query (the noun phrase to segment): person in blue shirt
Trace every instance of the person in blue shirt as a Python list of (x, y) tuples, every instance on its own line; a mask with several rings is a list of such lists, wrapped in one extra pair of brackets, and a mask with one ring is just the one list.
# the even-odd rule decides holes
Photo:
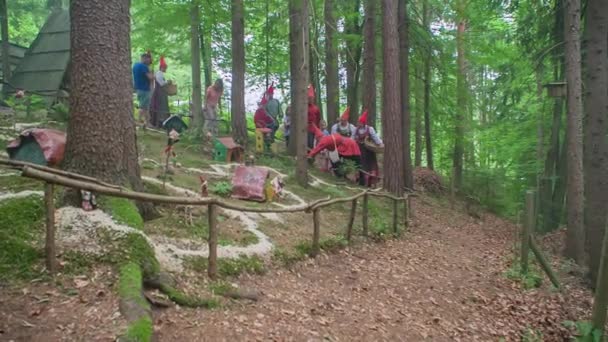
[(152, 83), (154, 76), (149, 66), (151, 66), (152, 60), (151, 54), (148, 52), (141, 55), (141, 59), (140, 62), (134, 64), (133, 69), (133, 75), (134, 87), (136, 92), (139, 105), (139, 110), (140, 120), (143, 121), (144, 130), (149, 124), (149, 111), (151, 95)]

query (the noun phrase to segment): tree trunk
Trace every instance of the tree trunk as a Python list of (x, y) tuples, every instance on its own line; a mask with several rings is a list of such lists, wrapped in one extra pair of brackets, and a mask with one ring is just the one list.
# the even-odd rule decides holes
[(568, 209), (567, 218), (568, 224), (565, 255), (574, 260), (578, 265), (583, 265), (584, 259), (584, 226), (583, 222), (584, 208), (584, 194), (582, 130), (582, 117), (583, 113), (582, 102), (581, 60), (580, 39), (580, 0), (565, 0), (565, 46), (567, 93), (567, 122), (568, 160), (567, 164), (568, 172), (567, 197)]
[(1, 53), (2, 51), (2, 62), (3, 82), (8, 82), (10, 78), (11, 73), (10, 62), (10, 47), (8, 27), (8, 15), (7, 0), (0, 0), (0, 26), (2, 42)]
[(245, 57), (244, 34), (244, 7), (243, 0), (232, 0), (232, 74), (231, 97), (232, 136), (235, 142), (244, 146), (247, 144), (247, 130), (245, 114)]
[(568, 181), (567, 179), (568, 169), (567, 165), (568, 153), (567, 142), (567, 131), (561, 144), (560, 155), (557, 164), (556, 175), (557, 173), (556, 183), (555, 183), (552, 201), (551, 220), (558, 225), (562, 222), (564, 209), (566, 202), (565, 198), (566, 196), (566, 190)]
[(325, 64), (326, 72), (326, 89), (327, 101), (326, 102), (328, 126), (336, 122), (339, 114), (339, 86), (338, 63), (338, 56), (336, 46), (335, 35), (337, 28), (337, 21), (333, 14), (333, 8), (334, 4), (332, 0), (325, 0), (324, 14), (325, 22), (325, 46), (326, 60)]
[(363, 90), (362, 95), (362, 102), (363, 110), (368, 110), (368, 125), (374, 127), (376, 123), (376, 55), (375, 32), (375, 21), (377, 0), (365, 0), (364, 6), (365, 16), (363, 26), (364, 41), (363, 52), (363, 79), (362, 86)]
[[(313, 6), (310, 10), (312, 14), (310, 17), (312, 19), (311, 24), (309, 28), (309, 40), (311, 43), (311, 47), (309, 50), (309, 79), (315, 90), (315, 101), (318, 105), (322, 103), (321, 99), (320, 76), (319, 61), (317, 52), (319, 51), (318, 42), (319, 38), (319, 33), (317, 29), (316, 16), (315, 9), (312, 2), (310, 2), (310, 5)], [(321, 112), (321, 117), (323, 117), (322, 106), (319, 105), (319, 109)]]
[[(71, 27), (71, 92), (69, 100), (72, 115), (68, 124), (65, 158), (63, 166), (65, 170), (97, 178), (109, 183), (133, 187), (137, 192), (144, 189), (141, 181), (133, 113), (130, 47), (130, 0), (73, 0), (70, 7)], [(149, 205), (139, 205), (145, 218), (154, 212)], [(106, 62), (112, 60), (114, 67), (107, 69)]]
[[(424, 49), (425, 53), (424, 64), (424, 114), (425, 136), (427, 167), (432, 170), (434, 169), (433, 156), (431, 129), (430, 106), (431, 94), (431, 84), (432, 80), (431, 75), (431, 59), (432, 55), (431, 44), (427, 44), (429, 45)], [(428, 0), (423, 0), (423, 27), (429, 38), (432, 36), (430, 29), (430, 12)]]
[(413, 177), (411, 155), (411, 143), (410, 139), (411, 125), (410, 114), (409, 91), (409, 29), (407, 9), (407, 0), (399, 0), (398, 7), (398, 20), (399, 30), (398, 28), (400, 52), (399, 54), (400, 70), (400, 106), (402, 118), (402, 124), (403, 144), (402, 153), (404, 157), (403, 161), (404, 165), (404, 185), (410, 189), (413, 189)]
[(200, 17), (200, 13), (199, 0), (192, 0), (190, 11), (191, 21), (191, 54), (192, 100), (192, 113), (194, 125), (198, 131), (202, 130), (203, 125), (202, 102), (201, 75), (201, 64), (199, 56), (200, 56), (200, 39), (199, 35)]
[(586, 208), (585, 213), (585, 222), (587, 242), (589, 254), (590, 277), (593, 282), (596, 280), (602, 251), (602, 243), (606, 225), (606, 211), (608, 203), (608, 179), (606, 179), (606, 170), (608, 170), (608, 143), (605, 138), (608, 130), (608, 2), (600, 0), (591, 0), (587, 2), (585, 35), (586, 51), (585, 66), (586, 64), (585, 107), (586, 113), (584, 143), (584, 171)]
[(422, 138), (422, 120), (424, 115), (423, 111), (424, 83), (422, 79), (422, 74), (420, 69), (420, 65), (417, 64), (415, 74), (416, 75), (415, 102), (415, 164), (414, 162), (415, 167), (420, 167), (422, 162), (423, 139)]
[(402, 147), (404, 142), (402, 129), (403, 129), (401, 92), (398, 23), (398, 3), (393, 0), (382, 0), (383, 26), (383, 88), (382, 123), (386, 156), (394, 156), (394, 158), (384, 158), (384, 189), (398, 196), (403, 193), (404, 181), (404, 155)]
[[(352, 2), (352, 17), (350, 20), (346, 20), (344, 32), (351, 37), (346, 38), (345, 62), (347, 90), (347, 103), (351, 110), (350, 118), (352, 123), (358, 119), (359, 111), (359, 96), (359, 77), (361, 72), (360, 63), (362, 52), (362, 45), (358, 37), (362, 32), (362, 27), (359, 21), (360, 17), (359, 12), (361, 5), (361, 0), (348, 0)], [(351, 38), (356, 36), (358, 38)]]
[(550, 140), (550, 145), (545, 162), (543, 179), (541, 181), (540, 204), (540, 208), (543, 221), (543, 227), (542, 231), (547, 232), (554, 230), (558, 227), (560, 221), (554, 222), (552, 213), (554, 205), (552, 199), (555, 187), (557, 175), (557, 166), (559, 158), (560, 144), (560, 136), (562, 116), (563, 106), (563, 100), (556, 97), (553, 110), (553, 119)]
[(199, 33), (201, 52), (201, 58), (203, 67), (204, 81), (204, 89), (206, 89), (212, 85), (212, 74), (211, 57), (211, 53), (210, 44), (207, 42), (210, 41), (210, 35), (206, 38), (206, 32), (204, 23), (200, 25)]
[(297, 164), (296, 165), (296, 177), (298, 184), (304, 187), (308, 187), (307, 160), (307, 90), (309, 70), (309, 42), (308, 5), (308, 1), (304, 0), (290, 0), (290, 17), (293, 22), (290, 35), (292, 39), (290, 46), (291, 69), (291, 78), (292, 82), (291, 87), (293, 94), (291, 113), (292, 122), (296, 123), (295, 130), (292, 130), (292, 139), (295, 138)]
[(465, 120), (467, 109), (466, 76), (466, 68), (464, 35), (466, 30), (465, 15), (465, 7), (464, 0), (457, 0), (457, 33), (456, 37), (457, 53), (457, 108), (454, 109), (456, 113), (455, 120), (455, 137), (453, 161), (454, 179), (454, 186), (459, 190), (462, 186), (463, 170), (464, 140)]

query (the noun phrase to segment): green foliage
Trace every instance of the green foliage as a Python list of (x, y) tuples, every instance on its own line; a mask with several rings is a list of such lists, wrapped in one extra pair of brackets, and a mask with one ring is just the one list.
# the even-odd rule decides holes
[[(237, 276), (243, 273), (260, 274), (264, 273), (265, 271), (263, 260), (256, 256), (248, 256), (242, 255), (235, 259), (230, 259), (220, 258), (217, 263), (218, 275), (222, 277), (232, 277)], [(184, 260), (184, 264), (192, 270), (203, 273), (207, 271), (208, 263), (208, 259), (203, 257), (189, 257)]]
[(143, 227), (144, 223), (135, 203), (127, 199), (107, 196), (99, 199), (99, 204), (105, 211), (109, 213), (116, 222), (141, 230)]
[(212, 293), (216, 295), (223, 295), (231, 291), (235, 290), (234, 286), (233, 286), (229, 283), (225, 281), (218, 281), (212, 282), (209, 284), (209, 288)]
[(307, 253), (302, 251), (302, 248), (291, 251), (286, 250), (279, 247), (274, 247), (273, 252), (272, 259), (277, 262), (281, 265), (287, 267), (291, 266), (297, 262), (305, 259), (308, 257)]
[(29, 279), (37, 275), (36, 266), (42, 255), (41, 251), (37, 247), (45, 212), (43, 202), (41, 198), (37, 196), (30, 196), (25, 198), (19, 198), (7, 200), (0, 202), (0, 281), (8, 281), (14, 279)]
[(598, 329), (594, 329), (593, 324), (588, 321), (579, 321), (575, 322), (571, 321), (566, 321), (562, 324), (570, 329), (575, 329), (577, 333), (575, 337), (574, 341), (579, 342), (602, 342), (602, 331)]
[(526, 289), (538, 288), (542, 285), (543, 277), (541, 271), (537, 265), (533, 261), (533, 255), (529, 255), (529, 260), (528, 271), (525, 275), (521, 271), (521, 266), (518, 258), (514, 259), (512, 263), (510, 268), (505, 272), (505, 276), (509, 279), (521, 282), (522, 286)]
[(522, 338), (522, 342), (542, 342), (544, 341), (542, 332), (535, 330), (536, 329), (527, 328)]
[[(336, 235), (323, 238), (319, 239), (319, 249), (328, 252), (334, 252), (340, 249), (342, 249), (349, 245), (345, 237), (341, 235)], [(295, 249), (297, 254), (306, 256), (311, 254), (312, 250), (312, 242), (307, 240), (301, 242), (296, 245)]]
[(211, 185), (209, 189), (212, 193), (222, 197), (227, 197), (231, 195), (232, 191), (232, 184), (226, 181), (221, 181)]
[(120, 267), (119, 273), (118, 292), (119, 295), (122, 300), (127, 300), (135, 302), (142, 307), (147, 308), (151, 306), (143, 296), (142, 283), (143, 285), (143, 277), (141, 269), (137, 263), (132, 262), (128, 262)]
[(93, 265), (95, 260), (97, 260), (97, 256), (88, 254), (75, 250), (67, 250), (63, 252), (62, 258), (64, 263), (62, 271), (64, 274), (68, 274), (79, 275), (87, 272), (91, 269)]
[(142, 317), (128, 325), (125, 335), (121, 337), (120, 341), (131, 342), (145, 342), (152, 341), (153, 331), (153, 323), (150, 317)]
[(63, 102), (58, 102), (52, 106), (50, 113), (50, 117), (54, 120), (62, 122), (67, 122), (69, 119), (69, 105)]
[(358, 170), (357, 166), (355, 162), (351, 160), (343, 160), (340, 164), (339, 169), (340, 173), (346, 175), (356, 173)]
[(200, 298), (195, 296), (191, 296), (184, 293), (172, 287), (164, 285), (160, 290), (167, 295), (171, 300), (179, 305), (192, 308), (204, 308), (211, 309), (219, 307), (219, 303), (216, 299), (212, 298)]

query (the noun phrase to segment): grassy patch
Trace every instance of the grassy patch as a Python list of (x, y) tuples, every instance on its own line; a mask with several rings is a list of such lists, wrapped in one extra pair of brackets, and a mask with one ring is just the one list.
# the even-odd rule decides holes
[[(242, 255), (238, 258), (234, 259), (218, 259), (218, 276), (225, 277), (237, 276), (243, 273), (259, 274), (263, 274), (265, 270), (263, 261), (258, 256), (246, 256)], [(208, 259), (203, 257), (189, 257), (184, 260), (185, 266), (192, 270), (203, 273), (207, 272), (208, 264)]]
[[(319, 239), (319, 245), (320, 249), (327, 252), (333, 252), (346, 247), (348, 244), (347, 240), (341, 235), (337, 235)], [(297, 253), (303, 255), (310, 255), (312, 248), (312, 242), (307, 240), (301, 242), (297, 244), (295, 248)]]
[(174, 288), (170, 287), (164, 286), (161, 290), (174, 302), (182, 306), (194, 308), (204, 308), (211, 309), (219, 307), (220, 305), (219, 301), (214, 298), (200, 298), (195, 296), (191, 296), (184, 293)]
[(150, 304), (145, 299), (142, 294), (143, 275), (141, 269), (137, 263), (132, 262), (128, 262), (121, 267), (119, 272), (120, 276), (118, 286), (118, 293), (121, 299), (133, 301), (145, 308), (149, 308)]
[(523, 287), (527, 289), (537, 288), (541, 286), (543, 279), (541, 271), (537, 265), (532, 261), (534, 260), (533, 255), (529, 255), (529, 260), (528, 271), (526, 274), (522, 274), (521, 269), (519, 258), (515, 258), (512, 263), (510, 268), (505, 272), (505, 276), (509, 279), (516, 281), (521, 282)]
[(291, 252), (281, 248), (275, 248), (273, 251), (272, 259), (277, 262), (281, 265), (287, 267), (291, 266), (297, 262), (303, 260), (307, 258), (307, 254), (301, 251), (301, 249), (297, 249)]
[(235, 290), (235, 287), (233, 286), (229, 283), (225, 281), (216, 281), (209, 284), (209, 290), (215, 295), (223, 295), (231, 291)]
[(35, 266), (43, 254), (36, 246), (44, 217), (44, 207), (42, 199), (36, 196), (7, 200), (0, 203), (0, 280), (8, 280), (16, 278), (25, 279), (29, 279), (36, 276)]
[(85, 273), (89, 271), (94, 266), (94, 261), (98, 259), (98, 257), (94, 255), (90, 255), (76, 250), (66, 250), (62, 256), (62, 259), (64, 263), (63, 267), (62, 272), (66, 274), (72, 274), (76, 275)]
[(211, 193), (215, 194), (222, 197), (227, 197), (231, 195), (232, 193), (232, 184), (226, 181), (221, 181), (211, 185), (210, 189)]
[(111, 215), (116, 222), (141, 230), (144, 224), (143, 220), (134, 202), (124, 198), (108, 197), (104, 197), (100, 199), (99, 204), (103, 209)]
[(43, 183), (39, 181), (30, 178), (24, 177), (17, 175), (12, 176), (4, 176), (0, 177), (0, 190), (10, 192), (18, 192), (26, 190), (43, 190)]
[(122, 341), (135, 342), (147, 342), (152, 340), (153, 330), (153, 324), (151, 318), (147, 317), (143, 317), (129, 324), (129, 325), (125, 334), (120, 340)]

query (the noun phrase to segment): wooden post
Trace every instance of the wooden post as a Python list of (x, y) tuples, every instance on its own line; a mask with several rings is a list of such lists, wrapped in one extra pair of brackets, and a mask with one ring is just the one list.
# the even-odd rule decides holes
[(313, 236), (312, 247), (310, 256), (315, 257), (319, 254), (320, 248), (319, 241), (320, 243), (320, 208), (319, 210), (318, 208), (313, 210), (313, 226), (314, 224)]
[(597, 281), (596, 283), (592, 319), (593, 328), (601, 331), (600, 337), (604, 335), (603, 334), (607, 316), (608, 300), (608, 290), (607, 292), (608, 284), (608, 233), (605, 232), (604, 234), (602, 251)]
[(398, 235), (399, 232), (398, 227), (398, 202), (397, 200), (393, 200), (393, 231), (394, 235)]
[(527, 274), (528, 270), (528, 263), (529, 243), (530, 239), (529, 238), (534, 229), (534, 222), (535, 224), (534, 215), (535, 210), (534, 208), (535, 194), (533, 190), (528, 190), (526, 193), (526, 212), (525, 221), (522, 226), (521, 247), (521, 253), (520, 257), (521, 267), (521, 274)]
[(209, 229), (208, 244), (209, 248), (208, 263), (208, 275), (210, 279), (215, 280), (217, 276), (217, 253), (218, 239), (217, 218), (216, 213), (218, 208), (213, 204), (208, 204), (208, 219)]
[(530, 247), (540, 264), (552, 283), (556, 288), (560, 288), (559, 282), (556, 275), (551, 269), (549, 264), (542, 254), (535, 241), (532, 235), (529, 238)]
[(53, 275), (57, 271), (55, 240), (55, 217), (54, 194), (54, 188), (53, 184), (49, 183), (45, 183), (45, 192), (46, 222), (46, 239), (45, 243), (46, 265), (48, 272)]
[(351, 242), (352, 235), (352, 231), (354, 223), (356, 213), (356, 209), (358, 200), (356, 199), (352, 201), (352, 205), (351, 209), (350, 214), (348, 225), (347, 227), (346, 238), (349, 243)]
[(404, 226), (406, 230), (409, 226), (409, 197), (404, 200), (403, 201), (404, 211), (403, 216), (404, 214)]
[(362, 221), (362, 224), (363, 234), (366, 238), (368, 235), (368, 205), (369, 197), (367, 193), (363, 196)]

